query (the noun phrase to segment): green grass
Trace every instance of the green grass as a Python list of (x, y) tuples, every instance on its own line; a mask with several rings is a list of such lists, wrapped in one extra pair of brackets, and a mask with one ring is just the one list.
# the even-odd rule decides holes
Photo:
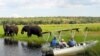
[[(100, 23), (95, 23), (97, 24), (55, 24), (57, 25), (53, 24), (45, 25), (40, 25), (43, 30), (43, 32), (47, 31), (51, 31), (55, 34), (53, 35), (58, 35), (56, 31), (59, 30), (66, 29), (75, 28), (77, 28), (75, 27), (80, 28), (80, 32), (75, 32), (75, 39), (77, 42), (81, 42), (84, 41), (84, 36), (85, 38), (84, 33), (85, 33), (84, 30), (85, 27), (89, 27), (89, 29), (93, 29), (88, 31), (88, 35), (86, 40), (88, 41), (89, 40), (96, 40), (100, 41)], [(44, 41), (48, 38), (48, 34), (44, 34), (42, 39), (40, 36), (40, 38), (36, 37), (38, 36), (32, 35), (32, 37), (28, 38), (26, 33), (22, 35), (20, 32), (23, 26), (24, 25), (18, 25), (19, 29), (19, 32), (17, 36), (14, 36), (14, 39), (22, 41), (28, 41), (32, 42), (33, 41), (39, 44), (41, 44), (47, 41)], [(61, 37), (64, 38), (66, 42), (68, 41), (71, 36), (71, 32), (69, 31), (67, 32), (63, 32), (61, 33)], [(95, 49), (97, 53), (100, 53), (100, 42), (92, 49)], [(2, 39), (2, 36), (4, 32), (3, 33), (3, 28), (1, 24), (0, 27), (0, 35)], [(53, 36), (50, 36), (49, 40), (50, 42)]]
[[(53, 24), (41, 25), (40, 25), (43, 30), (43, 32), (47, 31), (51, 31), (56, 35), (57, 35), (56, 31), (59, 30), (67, 29), (76, 28), (80, 28), (80, 32), (76, 32), (75, 39), (77, 39), (78, 42), (79, 40), (79, 42), (83, 40), (84, 36), (84, 31), (83, 31), (85, 27), (89, 27), (88, 39), (86, 40), (91, 39), (93, 38), (94, 40), (94, 36), (95, 37), (99, 38), (100, 36), (98, 36), (100, 31), (100, 24), (98, 23), (95, 24), (55, 24), (57, 25)], [(43, 38), (37, 38), (37, 36), (33, 35), (32, 37), (28, 38), (26, 33), (22, 35), (21, 32), (21, 28), (22, 30), (23, 25), (18, 25), (19, 31), (18, 35), (13, 37), (18, 40), (29, 41), (42, 42), (40, 43), (45, 42), (44, 39), (47, 39), (48, 35), (49, 34), (45, 34), (44, 33)], [(69, 40), (68, 39), (71, 35), (70, 36), (71, 32), (69, 31), (67, 32), (62, 32), (62, 38), (64, 38), (65, 40)], [(4, 33), (2, 25), (0, 25), (0, 34), (1, 38), (3, 34)], [(53, 37), (49, 38), (52, 39), (52, 38)], [(92, 29), (92, 30), (91, 31), (91, 29)], [(89, 37), (90, 37), (90, 38), (89, 39)]]

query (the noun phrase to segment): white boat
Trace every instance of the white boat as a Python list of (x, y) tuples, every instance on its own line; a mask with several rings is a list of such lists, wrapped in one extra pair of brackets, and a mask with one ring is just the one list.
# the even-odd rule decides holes
[[(83, 52), (88, 49), (92, 47), (98, 43), (98, 40), (94, 40), (86, 41), (88, 31), (87, 33), (87, 28), (84, 33), (85, 37), (83, 42), (79, 43), (73, 47), (69, 47), (59, 48), (54, 48), (50, 47), (50, 43), (48, 44), (43, 45), (42, 48), (42, 52), (43, 56), (60, 56), (67, 55), (65, 56), (69, 55), (67, 56), (74, 55), (75, 55), (79, 53)], [(72, 31), (71, 30), (74, 30), (72, 29), (70, 30), (67, 30), (72, 32), (71, 33), (71, 38), (74, 39), (75, 33), (75, 31)], [(59, 32), (58, 40), (62, 39), (61, 38), (61, 33), (62, 31)], [(49, 39), (49, 35), (48, 37), (47, 41)], [(62, 30), (65, 31), (66, 31), (66, 30)]]
[(88, 41), (80, 43), (73, 47), (69, 47), (61, 48), (62, 49), (58, 48), (55, 48), (53, 49), (48, 46), (50, 45), (46, 45), (50, 48), (46, 48), (45, 44), (43, 48), (42, 47), (43, 56), (52, 56), (65, 55), (74, 55), (84, 51), (89, 48), (94, 47), (92, 46), (97, 45), (95, 44), (99, 42), (96, 40), (95, 41), (91, 40), (92, 41)]

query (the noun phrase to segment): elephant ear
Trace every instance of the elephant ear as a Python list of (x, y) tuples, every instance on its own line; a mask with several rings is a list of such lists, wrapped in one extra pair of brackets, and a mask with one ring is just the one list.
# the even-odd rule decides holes
[(4, 24), (3, 26), (4, 30), (5, 30), (11, 26), (8, 24)]

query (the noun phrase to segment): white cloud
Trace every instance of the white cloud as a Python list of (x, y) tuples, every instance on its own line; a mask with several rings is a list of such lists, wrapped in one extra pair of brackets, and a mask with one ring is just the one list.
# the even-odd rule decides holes
[(90, 2), (94, 3), (95, 4), (100, 4), (100, 0), (91, 0)]
[(100, 0), (89, 0), (94, 3), (96, 2), (100, 2)]
[[(32, 15), (38, 15), (39, 13), (42, 14), (47, 14), (49, 13), (53, 14), (50, 12), (54, 12), (58, 11), (60, 14), (59, 10), (64, 9), (65, 9), (67, 12), (69, 8), (70, 9), (73, 10), (73, 11), (78, 9), (81, 8), (84, 10), (85, 8), (89, 8), (89, 9), (93, 8), (97, 8), (97, 6), (99, 11), (100, 4), (100, 0), (0, 0), (0, 11), (1, 15), (0, 16), (4, 16), (2, 15), (8, 16), (12, 16), (16, 17), (23, 16), (32, 16), (30, 15), (34, 16)], [(47, 13), (44, 12), (47, 10)], [(66, 9), (67, 7), (68, 9)]]
[(15, 10), (20, 9), (29, 9), (40, 8), (44, 9), (49, 8), (70, 8), (74, 7), (72, 8), (76, 7), (80, 7), (91, 6), (95, 5), (100, 6), (100, 0), (0, 0), (0, 10), (4, 8), (8, 9), (6, 8), (11, 9), (17, 9)]
[(6, 4), (2, 1), (4, 0), (0, 0), (0, 9), (4, 7), (5, 7)]
[(54, 8), (65, 7), (63, 8), (70, 7), (75, 7), (88, 6), (95, 5), (93, 4), (98, 5), (100, 2), (100, 0), (0, 0), (0, 7), (4, 7), (5, 6), (3, 5), (7, 5), (5, 7), (11, 8), (19, 8), (17, 9), (22, 8), (26, 8), (30, 9), (37, 8)]
[(21, 17), (21, 16), (15, 13), (10, 16), (12, 17)]
[(58, 1), (62, 1), (60, 0), (34, 0), (33, 2), (27, 3), (28, 4), (22, 7), (29, 8), (51, 8), (56, 7), (60, 4), (59, 3), (57, 4)]

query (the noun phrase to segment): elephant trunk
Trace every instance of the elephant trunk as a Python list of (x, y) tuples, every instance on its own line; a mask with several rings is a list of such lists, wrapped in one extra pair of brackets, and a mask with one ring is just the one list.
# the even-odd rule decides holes
[(39, 32), (38, 37), (42, 37), (42, 33), (40, 33)]
[(21, 34), (24, 34), (24, 31), (21, 31)]

